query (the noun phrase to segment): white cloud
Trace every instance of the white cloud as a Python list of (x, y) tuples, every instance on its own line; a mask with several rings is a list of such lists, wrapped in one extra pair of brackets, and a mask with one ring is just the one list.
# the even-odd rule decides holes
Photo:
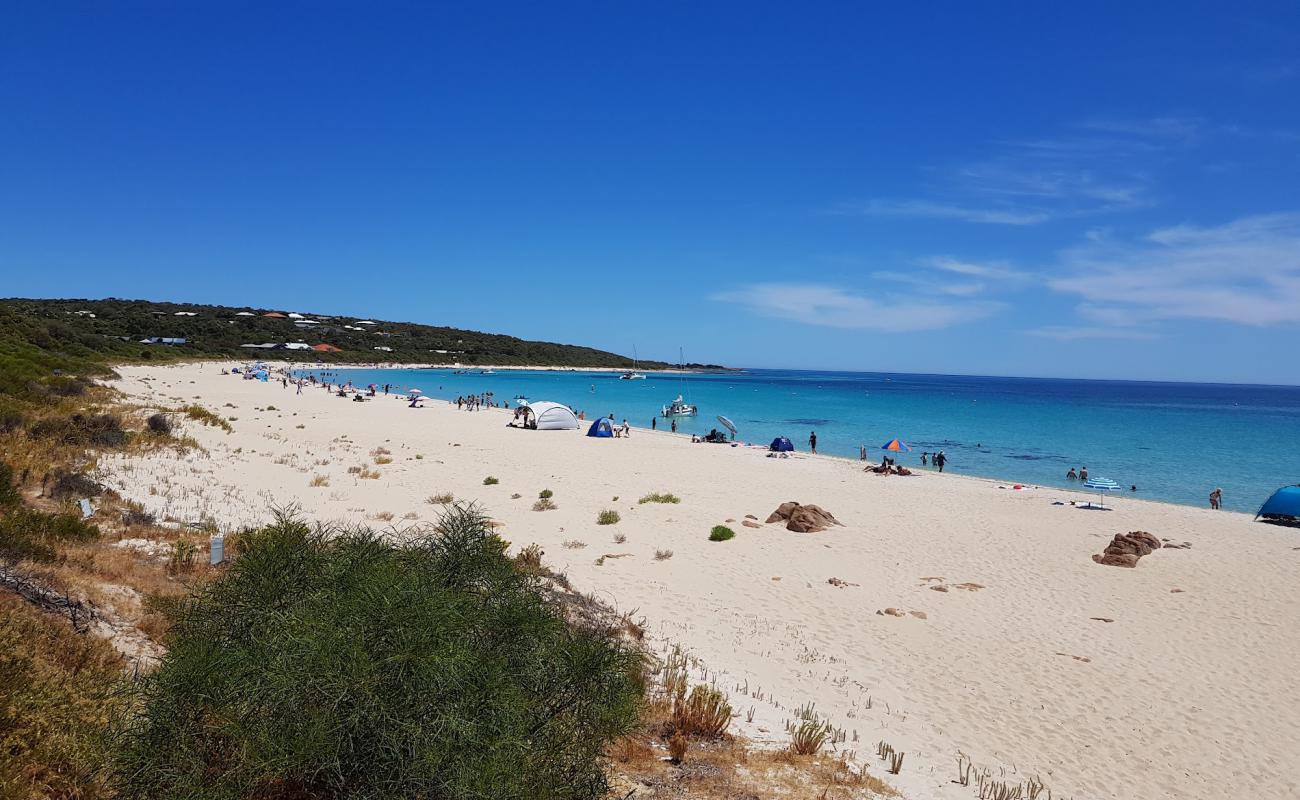
[(1150, 138), (1190, 141), (1198, 135), (1204, 124), (1204, 120), (1198, 117), (1185, 117), (1163, 116), (1157, 117), (1130, 119), (1109, 119), (1099, 118), (1090, 120), (1083, 124), (1085, 128), (1112, 134)]
[(949, 219), (982, 224), (995, 224), (1019, 226), (1033, 225), (1048, 221), (1053, 217), (1044, 210), (1009, 207), (980, 207), (916, 200), (890, 200), (876, 199), (857, 210), (863, 215)]
[(1127, 243), (1109, 239), (1091, 242), (1063, 252), (1060, 265), (1063, 276), (1049, 281), (1050, 288), (1080, 297), (1095, 316), (1108, 313), (1114, 320), (1125, 315), (1140, 322), (1169, 319), (1200, 319), (1256, 326), (1300, 323), (1300, 211), (1242, 218), (1217, 226), (1183, 225), (1156, 230), (1140, 241)]
[(883, 294), (878, 297), (870, 297), (833, 286), (795, 283), (759, 283), (716, 294), (711, 299), (739, 305), (753, 313), (768, 317), (824, 327), (902, 332), (940, 329), (986, 317), (1000, 309), (1000, 304), (989, 302), (956, 303), (922, 297)]
[(961, 260), (950, 257), (935, 257), (922, 262), (927, 266), (940, 270), (970, 277), (975, 277), (1003, 281), (1024, 281), (1031, 277), (1029, 273), (1014, 269), (1004, 262), (979, 263)]

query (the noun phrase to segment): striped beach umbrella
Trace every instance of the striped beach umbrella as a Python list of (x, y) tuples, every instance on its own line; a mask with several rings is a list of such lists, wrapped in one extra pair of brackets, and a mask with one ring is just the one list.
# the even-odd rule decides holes
[(1099, 492), (1099, 497), (1104, 495), (1107, 492), (1122, 491), (1122, 487), (1116, 482), (1108, 478), (1100, 477), (1096, 477), (1087, 479), (1084, 485), (1085, 488)]
[(911, 447), (901, 440), (897, 438), (895, 438), (882, 445), (881, 449), (890, 452), (911, 452)]

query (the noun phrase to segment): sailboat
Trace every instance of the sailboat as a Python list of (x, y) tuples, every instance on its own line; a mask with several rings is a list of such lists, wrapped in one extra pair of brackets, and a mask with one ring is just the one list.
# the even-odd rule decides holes
[[(664, 417), (693, 416), (698, 413), (698, 406), (685, 402), (682, 391), (679, 391), (678, 396), (668, 405), (663, 406), (661, 414)], [(681, 349), (679, 347), (679, 369), (681, 369), (684, 360)], [(679, 376), (679, 384), (684, 387), (684, 376)]]
[(645, 380), (646, 376), (638, 372), (637, 369), (639, 361), (635, 345), (634, 346), (634, 366), (632, 371), (626, 372), (618, 376), (622, 380)]

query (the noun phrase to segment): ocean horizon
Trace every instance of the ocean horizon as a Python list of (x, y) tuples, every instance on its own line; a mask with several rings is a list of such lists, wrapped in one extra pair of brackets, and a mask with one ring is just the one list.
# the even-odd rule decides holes
[(1300, 387), (1272, 385), (762, 369), (720, 372), (646, 373), (646, 380), (622, 380), (608, 371), (503, 370), (484, 375), (478, 370), (333, 368), (320, 366), (297, 373), (389, 387), (396, 393), (419, 387), (429, 398), (453, 401), (459, 396), (492, 392), (497, 404), (519, 396), (562, 403), (592, 418), (611, 415), (638, 428), (671, 426), (659, 411), (679, 394), (699, 408), (697, 417), (676, 417), (680, 435), (703, 434), (721, 426), (716, 417), (727, 416), (738, 428), (737, 441), (764, 444), (777, 436), (788, 436), (798, 451), (807, 452), (810, 432), (817, 431), (818, 453), (856, 459), (864, 446), (871, 461), (879, 461), (884, 443), (897, 437), (912, 447), (911, 453), (893, 454), (900, 464), (922, 469), (921, 453), (944, 451), (949, 472), (1012, 482), (1081, 489), (1081, 482), (1066, 479), (1067, 471), (1087, 467), (1090, 477), (1111, 478), (1126, 489), (1113, 501), (1122, 502), (1126, 496), (1204, 507), (1213, 488), (1223, 488), (1225, 509), (1253, 513), (1275, 488), (1300, 482), (1300, 454), (1291, 443), (1300, 442)]

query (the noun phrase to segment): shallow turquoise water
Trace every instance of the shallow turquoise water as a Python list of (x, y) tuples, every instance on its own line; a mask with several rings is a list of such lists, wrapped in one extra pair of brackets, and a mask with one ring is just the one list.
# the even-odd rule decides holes
[(679, 433), (706, 433), (719, 425), (715, 415), (725, 415), (738, 425), (740, 441), (765, 442), (786, 434), (800, 451), (806, 450), (810, 431), (817, 431), (819, 452), (856, 458), (864, 443), (872, 460), (879, 460), (881, 444), (897, 436), (915, 448), (898, 462), (917, 467), (921, 451), (945, 450), (948, 471), (1028, 483), (1077, 487), (1064, 478), (1069, 468), (1087, 466), (1092, 477), (1110, 477), (1124, 486), (1137, 485), (1139, 497), (1205, 506), (1211, 489), (1223, 487), (1225, 508), (1252, 512), (1279, 486), (1300, 482), (1300, 387), (1285, 387), (765, 370), (684, 376), (648, 374), (646, 380), (626, 381), (602, 372), (502, 371), (492, 375), (454, 373), (450, 370), (353, 369), (334, 373), (359, 385), (389, 383), (398, 391), (417, 386), (432, 398), (452, 399), (472, 393), (493, 392), (498, 403), (521, 393), (533, 400), (554, 400), (586, 412), (588, 419), (610, 414), (644, 428), (679, 391), (700, 408), (699, 417), (678, 418)]

